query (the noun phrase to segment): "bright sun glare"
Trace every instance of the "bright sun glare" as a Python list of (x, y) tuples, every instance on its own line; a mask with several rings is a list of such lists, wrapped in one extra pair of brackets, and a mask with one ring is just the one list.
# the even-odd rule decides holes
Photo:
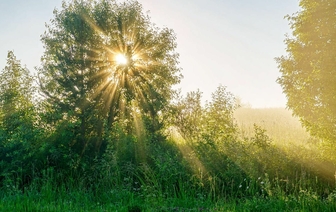
[(117, 63), (117, 64), (122, 65), (128, 64), (126, 63), (128, 62), (126, 57), (122, 54), (117, 54), (115, 58), (115, 59)]

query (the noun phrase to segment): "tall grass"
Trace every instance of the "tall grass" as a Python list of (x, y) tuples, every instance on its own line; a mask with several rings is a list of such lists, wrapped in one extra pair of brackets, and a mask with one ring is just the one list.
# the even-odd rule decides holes
[(326, 198), (320, 198), (315, 192), (308, 190), (302, 190), (297, 194), (286, 195), (280, 188), (281, 186), (278, 181), (267, 180), (267, 175), (263, 178), (243, 181), (245, 184), (241, 192), (247, 195), (244, 197), (238, 197), (238, 191), (236, 197), (212, 199), (210, 193), (205, 193), (201, 194), (199, 190), (188, 186), (187, 182), (179, 181), (181, 189), (179, 196), (170, 196), (160, 191), (143, 188), (140, 189), (134, 184), (129, 187), (108, 187), (96, 185), (92, 188), (88, 189), (84, 189), (80, 187), (79, 182), (70, 179), (59, 186), (55, 186), (55, 181), (51, 178), (46, 179), (42, 185), (33, 184), (23, 192), (11, 193), (1, 191), (0, 196), (0, 211), (107, 211), (336, 211), (336, 193), (332, 193)]
[[(243, 134), (232, 140), (212, 140), (207, 137), (200, 137), (196, 140), (183, 140), (177, 136), (167, 135), (166, 141), (154, 143), (149, 139), (145, 139), (140, 142), (122, 131), (115, 130), (115, 137), (111, 137), (106, 151), (103, 157), (92, 162), (84, 167), (80, 166), (64, 173), (56, 167), (47, 167), (39, 172), (32, 172), (29, 183), (22, 182), (26, 173), (23, 169), (5, 176), (0, 191), (0, 211), (336, 211), (335, 168), (335, 162), (333, 157), (327, 158), (320, 152), (321, 148), (314, 143), (306, 141), (310, 138), (302, 132), (302, 128), (296, 128), (286, 122), (286, 118), (277, 119), (281, 115), (281, 110), (273, 110), (278, 114), (272, 118), (272, 112), (267, 115), (268, 119), (262, 117), (261, 113), (257, 116), (262, 120), (272, 120), (271, 125), (253, 126), (253, 133)], [(299, 143), (289, 141), (302, 133)], [(290, 136), (284, 140), (279, 141), (281, 134)], [(147, 154), (140, 154), (138, 150), (145, 150)], [(239, 123), (249, 123), (239, 119)], [(283, 126), (274, 125), (273, 121), (278, 124)], [(279, 146), (277, 142), (284, 143)], [(332, 151), (331, 146), (327, 151)], [(249, 109), (252, 114), (253, 109)]]

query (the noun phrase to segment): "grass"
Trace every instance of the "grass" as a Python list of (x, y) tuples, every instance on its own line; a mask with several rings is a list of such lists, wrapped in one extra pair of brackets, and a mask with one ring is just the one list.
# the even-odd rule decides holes
[[(95, 212), (118, 211), (122, 212), (155, 211), (165, 212), (174, 211), (232, 211), (240, 211), (244, 212), (253, 211), (326, 211), (336, 211), (336, 192), (332, 193), (327, 197), (322, 198), (309, 189), (300, 191), (298, 195), (291, 194), (287, 195), (281, 191), (277, 191), (277, 186), (274, 186), (272, 192), (262, 194), (258, 193), (257, 188), (250, 183), (251, 188), (248, 193), (253, 194), (242, 197), (227, 197), (211, 198), (210, 195), (198, 193), (200, 191), (190, 188), (184, 191), (178, 196), (170, 196), (159, 191), (152, 191), (145, 190), (139, 191), (131, 187), (130, 188), (114, 186), (95, 186), (89, 189), (81, 189), (78, 182), (69, 179), (59, 186), (55, 186), (53, 178), (49, 178), (39, 186), (34, 183), (23, 192), (14, 186), (7, 187), (7, 191), (3, 189), (0, 192), (0, 211), (49, 212), (55, 211), (70, 212), (94, 211)], [(258, 179), (255, 183), (259, 183)], [(189, 194), (197, 194), (192, 196)]]
[(64, 193), (60, 193), (53, 190), (46, 190), (40, 193), (33, 191), (28, 192), (24, 194), (8, 195), (2, 195), (0, 202), (0, 211), (23, 211), (27, 212), (50, 211), (74, 212), (89, 211), (101, 212), (106, 211), (165, 211), (326, 211), (336, 211), (336, 202), (333, 200), (319, 200), (310, 195), (298, 198), (292, 197), (269, 197), (265, 198), (259, 197), (222, 200), (214, 201), (207, 199), (201, 201), (194, 198), (171, 198), (163, 199), (159, 197), (144, 198), (131, 192), (126, 192), (122, 190), (113, 190), (109, 192), (105, 191), (98, 196), (89, 192), (79, 191), (75, 191)]
[[(290, 112), (284, 109), (261, 109), (241, 108), (235, 112), (235, 117), (242, 133), (248, 137), (253, 137), (255, 132), (253, 128), (254, 123), (266, 130), (266, 134), (271, 138), (273, 144), (259, 143), (264, 145), (258, 146), (249, 141), (238, 143), (234, 146), (220, 144), (216, 146), (205, 144), (201, 146), (187, 146), (190, 151), (180, 153), (167, 143), (163, 146), (152, 146), (151, 157), (151, 166), (142, 164), (132, 164), (128, 161), (129, 157), (124, 153), (117, 156), (114, 149), (108, 151), (106, 165), (109, 169), (102, 168), (97, 170), (106, 170), (96, 178), (92, 175), (84, 176), (64, 176), (50, 168), (41, 174), (29, 185), (23, 191), (13, 177), (3, 181), (4, 185), (0, 190), (0, 211), (44, 211), (69, 211), (73, 212), (82, 211), (123, 211), (127, 212), (154, 211), (258, 211), (336, 211), (336, 196), (335, 185), (326, 183), (322, 181), (325, 176), (333, 177), (333, 169), (327, 166), (325, 173), (321, 172), (319, 161), (323, 164), (326, 160), (318, 155), (319, 149), (309, 142), (311, 138), (304, 130), (297, 119), (292, 117)], [(197, 166), (193, 168), (196, 158), (204, 168), (201, 178), (197, 178)], [(126, 163), (122, 165), (120, 156), (125, 156)], [(123, 140), (126, 147), (125, 151), (130, 149)], [(175, 186), (179, 187), (179, 191), (175, 192)], [(13, 176), (17, 177), (21, 174), (17, 173)], [(188, 175), (188, 169), (192, 170)]]

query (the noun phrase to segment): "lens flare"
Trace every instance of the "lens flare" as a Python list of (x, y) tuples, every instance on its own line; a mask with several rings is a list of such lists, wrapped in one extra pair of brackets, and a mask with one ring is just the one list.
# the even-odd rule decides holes
[(129, 62), (128, 61), (125, 55), (122, 54), (118, 54), (115, 56), (115, 60), (118, 65), (125, 65)]

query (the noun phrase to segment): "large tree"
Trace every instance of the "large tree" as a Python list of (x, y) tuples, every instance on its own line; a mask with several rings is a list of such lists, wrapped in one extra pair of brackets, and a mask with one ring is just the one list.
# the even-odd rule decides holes
[(293, 32), (291, 36), (287, 36), (285, 42), (287, 46), (287, 55), (277, 58), (278, 63), (281, 75), (278, 79), (278, 83), (282, 86), (284, 92), (288, 98), (287, 107), (293, 110), (294, 115), (300, 117), (303, 124), (312, 134), (326, 140), (336, 141), (336, 14), (336, 1), (332, 0), (300, 0), (301, 10), (291, 16), (287, 16)]
[(74, 142), (85, 148), (91, 142), (98, 151), (101, 145), (104, 129), (110, 128), (115, 121), (123, 119), (128, 122), (142, 114), (143, 119), (146, 119), (153, 129), (157, 129), (159, 125), (158, 113), (166, 107), (173, 93), (172, 86), (180, 81), (180, 76), (178, 65), (178, 55), (175, 51), (176, 45), (174, 32), (167, 28), (159, 29), (152, 24), (148, 16), (142, 12), (142, 6), (136, 1), (127, 1), (123, 3), (118, 3), (113, 0), (102, 0), (98, 1), (90, 0), (78, 1), (74, 0), (67, 3), (63, 1), (62, 10), (54, 10), (55, 17), (47, 27), (47, 32), (41, 37), (46, 51), (42, 59), (43, 63), (39, 73), (41, 89), (54, 112), (59, 115), (58, 120), (62, 122), (66, 121), (72, 123), (78, 132), (75, 136)]

